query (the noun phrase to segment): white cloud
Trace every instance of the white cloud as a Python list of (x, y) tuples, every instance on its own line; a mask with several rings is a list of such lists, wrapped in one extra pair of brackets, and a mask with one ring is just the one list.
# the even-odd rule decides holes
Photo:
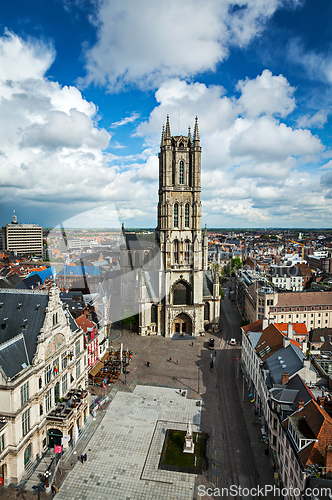
[[(193, 127), (196, 113), (199, 118), (199, 125), (203, 149), (202, 164), (202, 198), (208, 222), (217, 226), (249, 223), (278, 225), (274, 220), (288, 221), (302, 209), (304, 220), (326, 210), (325, 220), (332, 220), (328, 200), (331, 183), (328, 176), (320, 178), (312, 174), (304, 174), (303, 166), (309, 157), (312, 163), (323, 154), (323, 145), (309, 130), (295, 129), (282, 123), (280, 118), (291, 112), (295, 104), (294, 91), (282, 75), (276, 77), (267, 71), (255, 79), (239, 83), (240, 97), (227, 96), (223, 87), (186, 82), (177, 78), (165, 81), (156, 92), (157, 105), (151, 112), (148, 120), (137, 126), (136, 135), (143, 138), (147, 148), (135, 156), (115, 156), (106, 151), (111, 137), (107, 131), (98, 126), (96, 105), (86, 101), (76, 87), (63, 87), (57, 83), (48, 81), (45, 75), (54, 58), (53, 49), (32, 40), (25, 42), (11, 34), (0, 40), (0, 47), (7, 43), (5, 52), (16, 58), (12, 64), (16, 72), (10, 82), (0, 77), (0, 167), (1, 177), (0, 198), (3, 205), (18, 199), (21, 205), (42, 206), (47, 218), (55, 214), (65, 220), (76, 213), (110, 202), (116, 203), (121, 217), (130, 218), (132, 225), (139, 219), (145, 225), (155, 225), (159, 173), (157, 156), (162, 124), (169, 112), (173, 136), (177, 134), (179, 103), (180, 107), (180, 133), (187, 134), (189, 124)], [(19, 63), (26, 53), (30, 59), (29, 73), (24, 64), (19, 74)], [(259, 92), (265, 89), (263, 102), (254, 102), (255, 92)], [(137, 120), (134, 113), (128, 119)]]
[(295, 88), (290, 86), (286, 78), (281, 75), (277, 76), (273, 76), (270, 70), (264, 70), (261, 75), (257, 76), (254, 80), (247, 79), (238, 83), (237, 88), (241, 93), (241, 97), (239, 99), (239, 103), (243, 105), (245, 114), (250, 118), (254, 118), (263, 114), (274, 115), (285, 117), (295, 109), (295, 101), (294, 94)]
[(52, 46), (33, 39), (29, 39), (25, 42), (6, 29), (4, 36), (0, 40), (0, 56), (1, 80), (5, 82), (9, 81), (19, 82), (30, 79), (42, 79), (48, 69), (53, 62), (55, 57), (55, 52)]
[(112, 128), (116, 128), (120, 126), (127, 125), (125, 124), (131, 123), (135, 121), (139, 118), (140, 114), (136, 112), (134, 112), (129, 116), (116, 122), (112, 123)]
[[(106, 151), (110, 141), (110, 135), (106, 130), (98, 126), (96, 106), (91, 102), (86, 101), (76, 87), (63, 87), (56, 82), (48, 81), (45, 75), (54, 58), (53, 48), (34, 40), (24, 41), (14, 34), (6, 34), (4, 38), (0, 38), (0, 62), (1, 68), (10, 57), (12, 69), (6, 69), (0, 75), (0, 170), (1, 176), (0, 197), (3, 204), (16, 200), (16, 204), (35, 206), (42, 204), (45, 217), (61, 213), (63, 218), (67, 218), (75, 212), (82, 211), (107, 201), (129, 202), (136, 209), (140, 200), (153, 197), (148, 196), (147, 179), (157, 179), (156, 158), (150, 150), (143, 151), (139, 160), (147, 163), (139, 166), (135, 159), (114, 156)], [(134, 164), (121, 167), (116, 165), (117, 161)], [(27, 58), (28, 64), (21, 63)]]
[[(166, 78), (178, 77), (185, 78), (209, 70), (214, 70), (217, 64), (227, 59), (230, 45), (244, 46), (261, 33), (266, 22), (283, 2), (282, 0), (245, 0), (240, 3), (234, 0), (189, 0), (180, 4), (177, 0), (161, 2), (126, 0), (119, 2), (106, 0), (100, 2), (96, 22), (98, 42), (86, 52), (87, 61), (86, 65), (87, 73), (86, 82), (106, 85), (111, 89), (119, 89), (124, 86), (133, 84), (142, 87), (156, 87)], [(298, 1), (289, 1), (294, 6)]]
[[(157, 105), (151, 113), (148, 120), (137, 127), (137, 134), (143, 136), (148, 144), (155, 144), (160, 141), (161, 123), (165, 122), (166, 114), (170, 114), (171, 133), (177, 135), (178, 107), (181, 103), (181, 120), (180, 133), (187, 134), (187, 124), (193, 125), (195, 114), (199, 116), (199, 127), (203, 149), (202, 162), (202, 196), (204, 211), (207, 215), (209, 225), (222, 226), (241, 225), (294, 225), (294, 213), (298, 220), (302, 209), (304, 220), (310, 221), (314, 210), (323, 211), (327, 205), (319, 178), (313, 173), (305, 173), (306, 164), (315, 164), (324, 153), (324, 147), (320, 140), (308, 130), (292, 128), (281, 121), (279, 117), (287, 115), (295, 106), (294, 90), (282, 75), (275, 77), (269, 72), (264, 72), (261, 76), (251, 81), (247, 79), (238, 86), (243, 92), (238, 99), (226, 96), (223, 88), (216, 86), (210, 87), (197, 83), (187, 83), (178, 79), (167, 80), (156, 92)], [(250, 100), (248, 90), (254, 95), (264, 83), (264, 77), (269, 84), (261, 103), (253, 103), (251, 111), (248, 104)], [(245, 104), (250, 112), (245, 113)]]
[(326, 110), (320, 110), (313, 115), (311, 116), (308, 114), (305, 115), (300, 117), (297, 121), (297, 126), (301, 128), (312, 128), (310, 127), (322, 129), (327, 122), (327, 114)]

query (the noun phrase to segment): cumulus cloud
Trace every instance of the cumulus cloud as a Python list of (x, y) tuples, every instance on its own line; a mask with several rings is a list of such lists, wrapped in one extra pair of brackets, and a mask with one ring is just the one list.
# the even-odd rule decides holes
[[(303, 209), (303, 220), (310, 220), (314, 208), (330, 212), (322, 194), (319, 177), (304, 171), (306, 163), (316, 163), (324, 153), (324, 147), (320, 140), (308, 130), (294, 128), (280, 121), (282, 117), (290, 114), (295, 107), (295, 91), (282, 75), (276, 76), (265, 70), (261, 76), (238, 84), (237, 89), (241, 94), (238, 98), (226, 95), (222, 87), (187, 82), (177, 79), (167, 80), (156, 92), (157, 105), (151, 113), (148, 120), (137, 127), (137, 135), (142, 136), (149, 145), (160, 141), (161, 123), (165, 122), (166, 115), (170, 114), (171, 134), (178, 135), (178, 112), (180, 103), (180, 133), (187, 135), (187, 125), (194, 125), (194, 117), (197, 112), (203, 150), (202, 163), (202, 196), (204, 211), (208, 216), (209, 223), (218, 226), (245, 224), (291, 225), (295, 213), (297, 218)], [(262, 86), (266, 89), (262, 102), (254, 101), (256, 93), (260, 93)], [(313, 201), (308, 203), (308, 197)]]
[[(127, 0), (119, 2), (106, 0), (100, 2), (95, 21), (97, 29), (97, 43), (86, 52), (86, 67), (87, 71), (86, 82), (106, 85), (112, 90), (119, 90), (125, 86), (134, 84), (142, 88), (159, 86), (165, 78), (179, 77), (184, 78), (209, 70), (214, 70), (217, 64), (225, 60), (228, 56), (229, 47), (233, 45), (243, 47), (262, 32), (267, 21), (280, 5), (284, 5), (283, 0), (245, 0), (240, 2), (233, 0), (190, 0), (180, 5), (178, 1), (159, 2)], [(287, 4), (296, 5), (297, 1), (288, 0)]]
[(147, 164), (122, 167), (123, 161), (130, 163), (130, 159), (113, 156), (107, 150), (111, 137), (105, 129), (98, 127), (97, 110), (95, 104), (84, 99), (80, 91), (75, 87), (62, 86), (47, 79), (46, 74), (54, 59), (54, 51), (51, 46), (32, 39), (25, 41), (14, 34), (8, 32), (0, 40), (0, 65), (3, 69), (0, 76), (0, 139), (1, 203), (5, 204), (13, 200), (22, 205), (37, 206), (42, 203), (49, 217), (67, 210), (66, 218), (76, 211), (85, 210), (106, 201), (117, 201), (121, 204), (127, 200), (135, 204), (147, 195), (146, 178), (156, 179), (155, 159), (150, 159), (151, 154), (147, 151), (143, 152), (141, 160)]
[(312, 115), (307, 114), (298, 118), (297, 122), (296, 122), (298, 127), (303, 128), (317, 128), (322, 129), (327, 122), (327, 114), (326, 110), (321, 110)]
[[(162, 124), (170, 113), (172, 134), (182, 133), (187, 136), (189, 124), (193, 127), (196, 114), (198, 115), (203, 152), (202, 161), (202, 198), (208, 222), (217, 226), (249, 223), (279, 225), (288, 221), (302, 209), (304, 219), (325, 210), (325, 220), (331, 220), (332, 214), (328, 203), (331, 189), (330, 177), (303, 173), (303, 166), (309, 159), (312, 163), (323, 154), (324, 147), (318, 138), (306, 129), (292, 127), (281, 120), (295, 109), (295, 91), (282, 75), (275, 76), (269, 71), (265, 71), (255, 79), (242, 81), (236, 87), (240, 95), (227, 95), (223, 87), (188, 82), (177, 78), (168, 79), (161, 84), (155, 94), (156, 104), (148, 119), (136, 126), (136, 136), (142, 138), (146, 148), (136, 156), (116, 156), (109, 153), (110, 134), (98, 125), (98, 110), (92, 102), (88, 102), (77, 88), (62, 86), (47, 79), (47, 72), (54, 58), (54, 52), (51, 46), (33, 40), (25, 41), (8, 32), (0, 41), (0, 64), (5, 64), (9, 53), (13, 59), (12, 64), (14, 70), (8, 70), (4, 77), (0, 76), (0, 140), (1, 202), (5, 205), (14, 199), (25, 205), (42, 206), (48, 217), (47, 224), (60, 221), (48, 218), (63, 213), (63, 219), (106, 203), (117, 203), (120, 218), (130, 218), (134, 226), (140, 219), (143, 225), (155, 225), (158, 185), (158, 148)], [(134, 113), (116, 123), (115, 127), (134, 122), (140, 118)], [(23, 65), (20, 73), (20, 60), (25, 57), (29, 60), (29, 69)], [(262, 101), (256, 99), (256, 93), (262, 93)], [(6, 79), (11, 71), (11, 80)]]
[(262, 74), (258, 76), (253, 80), (247, 79), (238, 83), (237, 88), (241, 93), (239, 103), (243, 105), (244, 113), (250, 118), (254, 118), (263, 114), (274, 115), (285, 117), (295, 109), (295, 101), (294, 94), (295, 88), (290, 86), (287, 80), (283, 75), (275, 76), (268, 70), (264, 70)]

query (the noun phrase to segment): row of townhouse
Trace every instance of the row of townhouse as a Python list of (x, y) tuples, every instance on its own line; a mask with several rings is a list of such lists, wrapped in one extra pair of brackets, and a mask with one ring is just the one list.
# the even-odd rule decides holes
[(245, 319), (252, 323), (259, 319), (268, 318), (272, 320), (276, 323), (304, 323), (308, 329), (321, 328), (332, 328), (332, 292), (328, 291), (285, 292), (276, 292), (273, 288), (261, 283), (257, 281), (245, 289), (244, 311), (242, 306), (242, 314)]
[(332, 418), (320, 405), (315, 402), (313, 394), (308, 387), (323, 381), (319, 372), (305, 355), (308, 346), (305, 325), (269, 323), (265, 318), (242, 328), (242, 359), (244, 375), (247, 379), (250, 392), (261, 415), (261, 425), (269, 439), (270, 452), (278, 478), (278, 486), (295, 489), (302, 494), (292, 496), (299, 499), (304, 492), (309, 476), (318, 472), (324, 477), (332, 476)]
[(64, 308), (59, 296), (59, 289), (53, 286), (49, 292), (14, 290), (0, 290), (0, 483), (7, 485), (11, 483), (18, 483), (31, 469), (34, 463), (50, 447), (61, 444), (63, 436), (72, 442), (78, 431), (84, 425), (89, 413), (89, 395), (87, 389), (88, 366), (86, 352), (84, 348), (84, 333), (77, 325), (69, 313), (68, 308)]

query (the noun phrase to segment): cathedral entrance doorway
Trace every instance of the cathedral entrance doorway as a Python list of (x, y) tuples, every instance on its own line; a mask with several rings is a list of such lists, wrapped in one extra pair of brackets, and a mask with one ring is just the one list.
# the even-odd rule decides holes
[(172, 334), (178, 333), (179, 334), (186, 334), (191, 335), (192, 333), (192, 321), (188, 315), (184, 313), (181, 313), (174, 319), (172, 327)]

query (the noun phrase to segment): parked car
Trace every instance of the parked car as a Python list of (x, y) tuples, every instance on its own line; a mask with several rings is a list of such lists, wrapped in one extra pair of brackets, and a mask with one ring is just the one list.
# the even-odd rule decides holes
[(233, 346), (237, 345), (236, 339), (235, 338), (231, 338), (229, 342), (230, 345)]
[(214, 344), (215, 340), (212, 338), (210, 338), (209, 341), (209, 349), (214, 349)]

